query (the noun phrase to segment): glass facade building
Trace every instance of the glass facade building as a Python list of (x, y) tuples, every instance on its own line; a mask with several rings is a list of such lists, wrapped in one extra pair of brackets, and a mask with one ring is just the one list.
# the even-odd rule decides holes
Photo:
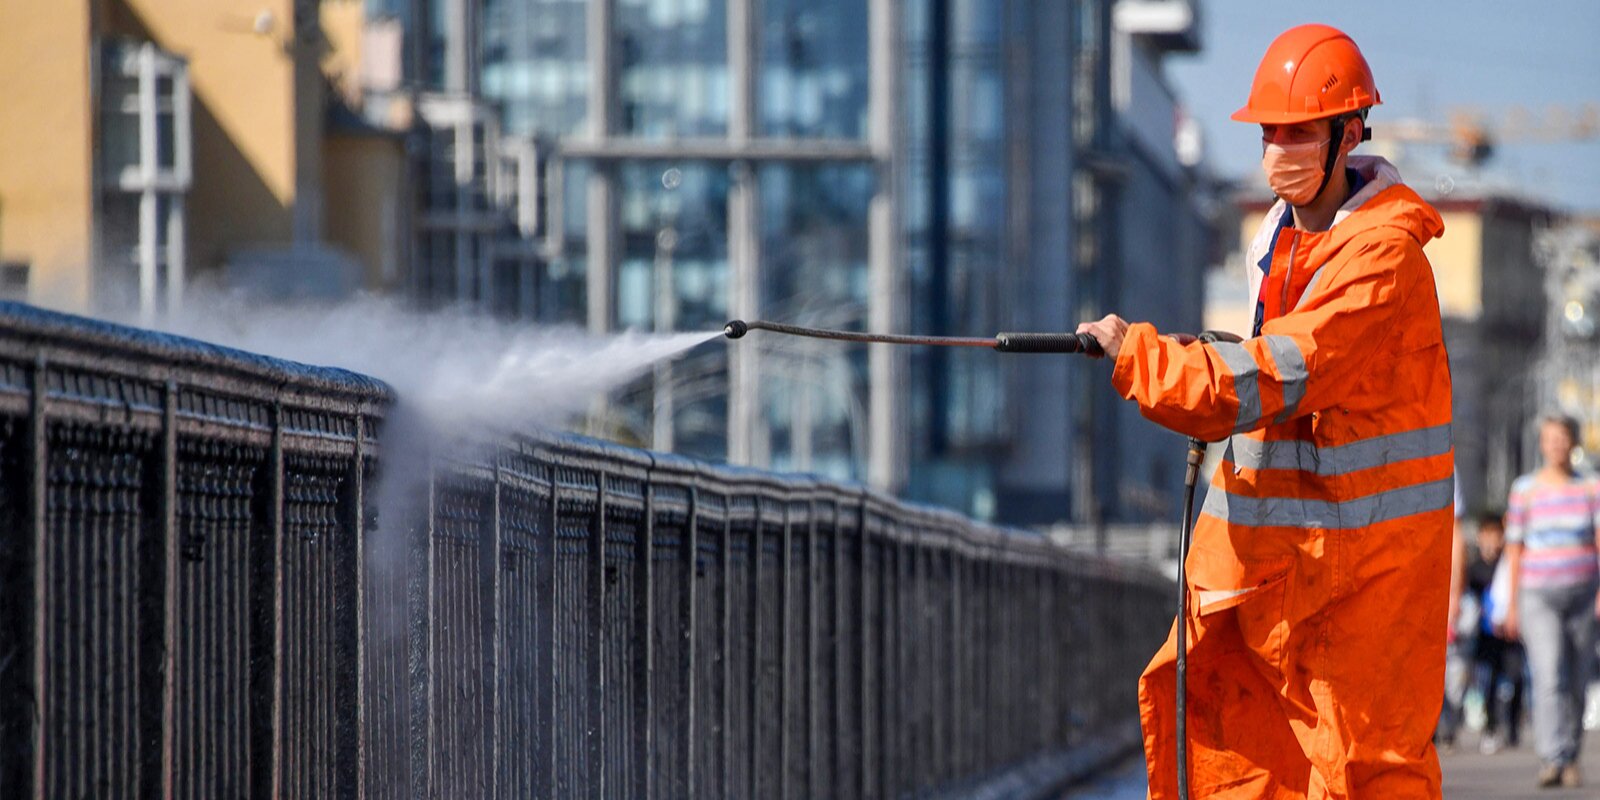
[[(1008, 24), (1020, 9), (999, 0), (951, 0), (908, 4), (906, 8), (906, 148), (905, 193), (906, 259), (914, 300), (909, 309), (912, 328), (947, 335), (969, 335), (1001, 330), (1005, 318), (1001, 311), (1008, 266), (1004, 257), (1008, 192), (1007, 133), (1014, 125), (1004, 106)], [(966, 498), (965, 511), (988, 517), (994, 513), (996, 469), (1007, 438), (1002, 416), (1006, 393), (1001, 361), (990, 353), (940, 349), (911, 354), (911, 382), (921, 390), (911, 394), (908, 411), (911, 427), (923, 433), (911, 441), (909, 491), (919, 499), (935, 502), (951, 497)]]
[[(564, 163), (564, 244), (551, 281), (590, 269), (586, 191), (594, 168), (615, 169), (616, 249), (612, 322), (618, 329), (699, 330), (719, 328), (731, 315), (729, 195), (737, 173), (748, 170), (756, 188), (761, 284), (756, 293), (764, 317), (859, 329), (867, 324), (867, 212), (878, 178), (871, 166), (850, 160), (619, 158), (602, 167), (581, 158)], [(617, 105), (612, 137), (651, 142), (729, 139), (732, 112), (727, 3), (722, 0), (617, 0), (613, 18)], [(775, 139), (862, 140), (867, 132), (867, 4), (774, 0), (759, 4), (759, 18), (753, 21), (754, 137)], [(507, 132), (559, 141), (588, 136), (594, 74), (588, 51), (590, 10), (585, 2), (485, 0), (481, 91), (501, 107)], [(760, 347), (760, 430), (754, 456), (763, 464), (845, 478), (865, 477), (868, 378), (864, 355), (839, 348), (752, 339), (746, 346)], [(709, 346), (621, 393), (609, 410), (608, 434), (701, 457), (727, 457), (730, 373), (726, 350)], [(656, 419), (669, 414), (670, 428)]]

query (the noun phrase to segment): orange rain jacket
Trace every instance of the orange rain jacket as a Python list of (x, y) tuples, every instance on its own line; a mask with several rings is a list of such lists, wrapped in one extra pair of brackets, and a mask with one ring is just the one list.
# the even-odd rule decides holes
[[(1224, 455), (1207, 492), (1187, 562), (1190, 595), (1188, 731), (1193, 798), (1439, 798), (1441, 773), (1431, 739), (1442, 701), (1453, 498), (1450, 380), (1434, 277), (1422, 245), (1443, 233), (1442, 219), (1383, 159), (1356, 157), (1348, 161), (1367, 180), (1324, 233), (1285, 228), (1278, 237), (1260, 296), (1265, 300), (1262, 334), (1239, 344), (1178, 344), (1144, 323), (1130, 326), (1115, 365), (1113, 385), (1148, 418), (1170, 429), (1211, 441), (1228, 439)], [(1175, 798), (1174, 640), (1171, 636), (1140, 678), (1140, 702), (1152, 799)], [(1249, 263), (1255, 272), (1286, 209), (1281, 201), (1268, 213)]]

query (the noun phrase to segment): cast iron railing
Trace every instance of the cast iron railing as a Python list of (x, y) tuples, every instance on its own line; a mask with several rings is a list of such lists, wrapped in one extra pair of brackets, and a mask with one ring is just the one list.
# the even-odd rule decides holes
[(1083, 755), (1126, 740), (1136, 674), (1167, 627), (1166, 585), (1153, 575), (1067, 553), (1035, 535), (992, 528), (844, 485), (720, 467), (555, 434), (486, 436), (469, 445), (388, 443), (382, 503), (377, 486), (378, 432), (395, 399), (380, 382), (349, 372), (314, 368), (0, 302), (0, 581), (0, 783), (10, 795), (44, 797), (879, 797), (1044, 789), (1086, 766)]

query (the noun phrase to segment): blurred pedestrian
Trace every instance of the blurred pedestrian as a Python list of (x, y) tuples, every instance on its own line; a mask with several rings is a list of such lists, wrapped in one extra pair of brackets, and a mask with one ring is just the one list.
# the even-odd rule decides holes
[(1505, 539), (1503, 519), (1499, 513), (1488, 513), (1479, 518), (1475, 549), (1466, 567), (1465, 589), (1469, 597), (1475, 598), (1478, 621), (1472, 646), (1473, 676), (1484, 702), (1485, 722), (1480, 748), (1483, 753), (1495, 753), (1504, 746), (1517, 747), (1519, 743), (1519, 723), (1523, 705), (1525, 664), (1522, 644), (1497, 635), (1496, 627), (1504, 623), (1510, 586), (1509, 561), (1503, 558)]
[(1593, 476), (1576, 474), (1570, 461), (1579, 429), (1570, 417), (1551, 415), (1540, 420), (1539, 447), (1544, 464), (1538, 471), (1518, 478), (1512, 486), (1508, 507), (1506, 556), (1510, 578), (1507, 611), (1499, 632), (1505, 639), (1521, 639), (1527, 652), (1533, 696), (1532, 724), (1541, 765), (1537, 780), (1540, 787), (1582, 785), (1577, 763), (1582, 733), (1581, 718), (1588, 675), (1594, 659), (1596, 615), (1600, 610), (1600, 564), (1597, 560), (1600, 526), (1600, 485)]

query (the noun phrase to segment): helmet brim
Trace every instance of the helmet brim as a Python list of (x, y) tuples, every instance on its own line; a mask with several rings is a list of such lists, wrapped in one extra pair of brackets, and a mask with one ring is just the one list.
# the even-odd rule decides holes
[[(1231, 119), (1238, 122), (1264, 124), (1294, 124), (1321, 119), (1330, 119), (1353, 112), (1347, 109), (1316, 111), (1270, 111), (1250, 108), (1248, 105), (1240, 108), (1230, 115)], [(1379, 105), (1381, 101), (1370, 104)]]
[(1244, 107), (1233, 113), (1230, 118), (1235, 121), (1247, 123), (1288, 125), (1321, 119), (1328, 119), (1341, 115), (1344, 111), (1326, 112), (1282, 112), (1257, 110)]

